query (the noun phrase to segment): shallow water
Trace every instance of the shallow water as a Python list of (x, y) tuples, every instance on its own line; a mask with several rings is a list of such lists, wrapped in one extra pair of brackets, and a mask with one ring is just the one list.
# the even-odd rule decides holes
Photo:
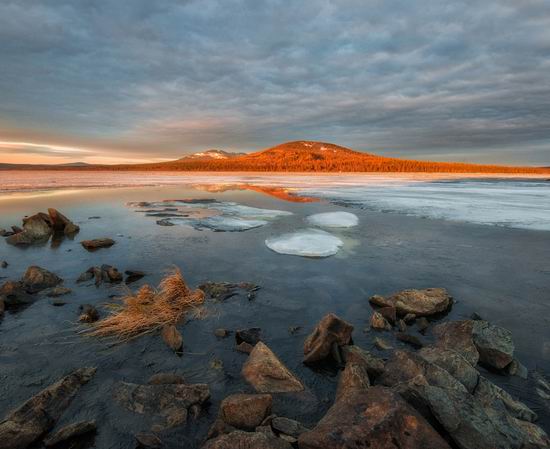
[[(305, 384), (309, 393), (298, 398), (277, 394), (274, 412), (314, 425), (332, 403), (337, 379), (329, 373), (313, 371), (301, 364), (303, 341), (317, 321), (331, 311), (354, 324), (354, 343), (375, 352), (372, 341), (377, 332), (364, 332), (372, 311), (367, 297), (407, 288), (446, 287), (457, 301), (449, 315), (451, 319), (468, 317), (473, 311), (513, 332), (517, 358), (530, 369), (550, 375), (549, 295), (550, 289), (550, 232), (484, 225), (439, 218), (428, 219), (406, 213), (384, 213), (379, 208), (333, 198), (348, 207), (328, 202), (292, 203), (248, 190), (206, 191), (183, 186), (164, 186), (67, 190), (13, 194), (0, 197), (0, 229), (19, 223), (22, 216), (55, 206), (81, 226), (81, 231), (74, 240), (64, 240), (57, 248), (48, 244), (23, 249), (12, 247), (0, 240), (0, 259), (11, 263), (0, 275), (19, 279), (27, 266), (37, 264), (57, 273), (73, 291), (64, 307), (52, 307), (50, 298), (42, 298), (21, 312), (7, 314), (0, 323), (0, 416), (72, 369), (90, 365), (99, 367), (95, 378), (83, 388), (63, 418), (63, 422), (95, 418), (99, 428), (96, 447), (134, 448), (132, 433), (149, 429), (148, 419), (124, 410), (112, 401), (112, 387), (117, 380), (141, 383), (157, 372), (176, 371), (192, 382), (208, 382), (213, 398), (209, 411), (196, 421), (162, 435), (164, 440), (178, 448), (185, 441), (194, 448), (216, 416), (219, 401), (232, 392), (252, 391), (239, 374), (246, 356), (234, 351), (234, 337), (219, 340), (212, 334), (215, 328), (261, 327), (264, 340)], [(108, 296), (120, 292), (120, 287), (77, 285), (74, 280), (90, 266), (106, 263), (124, 269), (146, 270), (147, 276), (131, 288), (147, 283), (156, 284), (172, 265), (180, 267), (190, 284), (197, 285), (204, 281), (249, 281), (263, 286), (253, 302), (241, 295), (210, 305), (208, 317), (179, 326), (185, 342), (185, 354), (177, 358), (156, 334), (114, 347), (78, 334), (78, 304), (89, 303), (99, 305), (114, 301)], [(259, 208), (293, 212), (257, 228), (241, 232), (215, 232), (184, 226), (163, 227), (156, 224), (157, 217), (147, 217), (126, 204), (133, 201), (159, 201), (177, 198), (209, 198)], [(306, 217), (315, 213), (349, 210), (359, 217), (358, 227), (328, 230), (345, 244), (335, 256), (319, 259), (280, 255), (265, 246), (268, 238), (308, 227)], [(491, 379), (538, 411), (542, 427), (550, 431), (549, 406), (534, 394), (533, 382), (486, 373)], [(118, 241), (110, 248), (89, 253), (80, 246), (80, 240), (106, 236)], [(223, 362), (223, 371), (209, 367), (215, 358)], [(303, 326), (294, 336), (289, 333), (289, 326)], [(302, 187), (304, 194), (315, 193)]]

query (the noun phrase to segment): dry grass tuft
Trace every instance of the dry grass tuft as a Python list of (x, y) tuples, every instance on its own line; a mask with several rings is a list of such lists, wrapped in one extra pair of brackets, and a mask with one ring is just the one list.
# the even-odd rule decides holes
[(163, 279), (157, 290), (148, 285), (144, 285), (135, 293), (130, 292), (122, 299), (122, 305), (111, 305), (111, 315), (95, 323), (85, 333), (92, 336), (101, 337), (113, 337), (125, 341), (160, 329), (166, 325), (175, 325), (183, 319), (188, 312), (192, 312), (195, 316), (199, 315), (197, 309), (204, 303), (204, 294), (202, 290), (191, 290), (187, 285), (179, 269), (174, 269), (174, 271)]

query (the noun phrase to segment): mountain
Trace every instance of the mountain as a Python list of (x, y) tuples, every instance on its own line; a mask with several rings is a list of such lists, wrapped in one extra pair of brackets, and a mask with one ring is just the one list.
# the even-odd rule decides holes
[(84, 167), (93, 165), (85, 162), (72, 162), (74, 163), (57, 164), (61, 167)]
[[(210, 150), (190, 155), (174, 161), (142, 164), (107, 165), (99, 166), (90, 165), (82, 166), (38, 166), (30, 168), (76, 170), (138, 170), (147, 171), (151, 170), (164, 171), (202, 171), (233, 172), (237, 171), (258, 172), (386, 172), (463, 173), (503, 173), (527, 174), (531, 173), (550, 174), (550, 169), (539, 167), (519, 167), (411, 160), (385, 157), (370, 153), (361, 152), (333, 144), (313, 141), (295, 141), (285, 143), (254, 153), (230, 153), (220, 150)], [(19, 166), (18, 168), (29, 168), (29, 166)], [(15, 167), (4, 167), (9, 170)]]

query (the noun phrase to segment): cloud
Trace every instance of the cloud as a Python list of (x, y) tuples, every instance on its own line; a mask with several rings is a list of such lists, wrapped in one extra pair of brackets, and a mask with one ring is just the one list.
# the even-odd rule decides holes
[(175, 157), (207, 147), (252, 151), (291, 139), (314, 139), (330, 141), (360, 149), (408, 157), (429, 156), (503, 162), (502, 157), (531, 163), (550, 162), (550, 10), (546, 0), (488, 0), (482, 3), (466, 0), (411, 2), (407, 0), (312, 0), (304, 3), (279, 0), (115, 1), (21, 0), (0, 3), (0, 140), (8, 140), (5, 133), (18, 131), (21, 141), (28, 141), (28, 134), (50, 136), (35, 142), (89, 149), (103, 155), (146, 158)]

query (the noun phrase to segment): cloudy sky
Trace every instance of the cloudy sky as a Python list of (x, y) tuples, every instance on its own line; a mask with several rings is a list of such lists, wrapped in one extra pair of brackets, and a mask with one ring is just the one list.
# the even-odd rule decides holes
[(154, 0), (0, 0), (0, 162), (107, 162), (164, 160), (207, 148), (246, 151), (259, 150), (287, 140), (320, 140), (392, 156), (429, 159), (550, 165), (550, 4), (548, 0), (332, 0)]

